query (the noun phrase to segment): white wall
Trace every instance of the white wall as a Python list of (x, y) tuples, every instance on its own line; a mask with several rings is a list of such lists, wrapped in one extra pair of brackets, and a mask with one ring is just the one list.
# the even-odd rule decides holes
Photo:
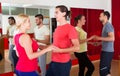
[(110, 0), (104, 0), (106, 1), (105, 4), (106, 2), (106, 7), (104, 8), (105, 10), (110, 12), (111, 16), (110, 18), (110, 22), (112, 22), (112, 1)]
[(6, 3), (17, 4), (29, 4), (36, 5), (47, 6), (51, 8), (52, 7), (53, 8), (57, 5), (61, 5), (59, 4), (65, 5), (69, 7), (85, 8), (100, 9), (102, 9), (107, 10), (111, 12), (111, 0), (19, 0), (21, 1), (17, 0), (0, 0), (0, 2)]
[(15, 3), (16, 5), (16, 3), (20, 4), (18, 3), (23, 4), (31, 4), (35, 5), (48, 6), (52, 7), (58, 5), (63, 4), (61, 5), (65, 5), (69, 7), (73, 7), (88, 8), (92, 8), (99, 9), (97, 8), (101, 9), (105, 9), (108, 8), (108, 4), (109, 4), (111, 0), (20, 0), (22, 1), (16, 0), (0, 0), (0, 2), (9, 3)]

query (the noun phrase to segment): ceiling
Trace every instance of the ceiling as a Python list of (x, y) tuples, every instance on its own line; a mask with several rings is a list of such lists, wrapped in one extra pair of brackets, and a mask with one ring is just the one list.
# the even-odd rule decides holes
[(39, 8), (48, 9), (53, 7), (50, 6), (43, 6), (39, 5), (27, 4), (14, 4), (6, 3), (2, 3), (2, 6), (7, 6), (14, 7), (18, 7), (31, 8)]

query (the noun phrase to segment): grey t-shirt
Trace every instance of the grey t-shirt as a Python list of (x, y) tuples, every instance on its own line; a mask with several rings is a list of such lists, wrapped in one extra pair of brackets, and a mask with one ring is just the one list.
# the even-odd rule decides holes
[[(102, 51), (109, 52), (114, 52), (114, 41), (102, 41)], [(110, 24), (109, 22), (107, 23), (103, 26), (102, 33), (102, 37), (108, 37), (108, 33), (110, 32), (114, 32), (114, 28), (113, 28), (112, 24)]]

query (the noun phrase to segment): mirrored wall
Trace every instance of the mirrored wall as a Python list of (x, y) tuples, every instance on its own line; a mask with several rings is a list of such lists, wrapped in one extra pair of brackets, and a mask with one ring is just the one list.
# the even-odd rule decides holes
[(2, 3), (2, 28), (3, 34), (6, 34), (7, 28), (9, 26), (8, 21), (8, 17), (11, 16), (15, 17), (15, 19), (17, 15), (21, 13), (26, 14), (30, 16), (30, 21), (31, 19), (32, 28), (27, 32), (29, 33), (33, 33), (33, 28), (36, 26), (35, 21), (35, 17), (33, 17), (37, 14), (42, 14), (44, 16), (44, 20), (43, 23), (49, 27), (49, 8), (45, 8), (37, 5), (30, 5), (28, 6), (27, 4), (27, 6), (19, 4), (14, 4)]

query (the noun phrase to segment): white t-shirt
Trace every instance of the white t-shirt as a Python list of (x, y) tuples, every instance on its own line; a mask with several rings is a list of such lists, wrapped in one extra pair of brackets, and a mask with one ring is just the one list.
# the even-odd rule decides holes
[(14, 36), (19, 33), (19, 29), (15, 29), (13, 35)]
[[(49, 28), (45, 25), (41, 26), (40, 29), (37, 25), (34, 29), (35, 40), (36, 39), (41, 40), (45, 40), (45, 35), (50, 35), (50, 33)], [(42, 45), (46, 45), (47, 44), (39, 43), (38, 41), (38, 44)]]
[[(10, 36), (15, 36), (13, 35), (14, 33), (14, 32), (16, 29), (17, 28), (16, 25), (12, 25), (14, 26), (10, 26), (8, 27), (9, 35)], [(13, 38), (9, 38), (9, 44), (13, 44)]]

